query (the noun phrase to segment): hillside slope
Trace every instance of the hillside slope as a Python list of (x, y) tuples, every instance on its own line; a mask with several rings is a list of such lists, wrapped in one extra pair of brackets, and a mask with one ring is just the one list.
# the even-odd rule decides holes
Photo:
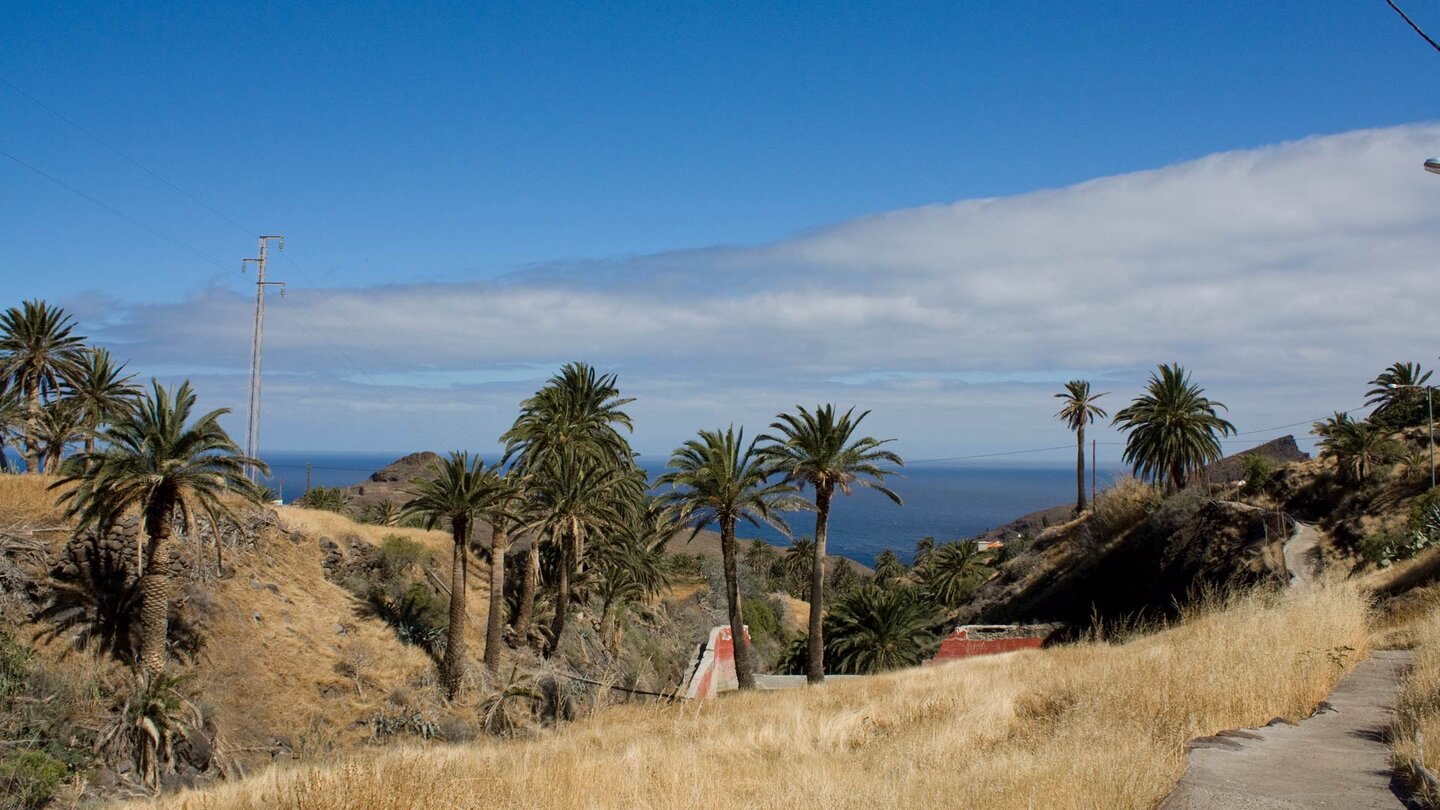
[[(1429, 488), (1429, 465), (1416, 455), (1409, 463), (1390, 464), (1359, 485), (1341, 478), (1332, 459), (1300, 459), (1276, 468), (1267, 479), (1242, 490), (1233, 485), (1197, 483), (1178, 493), (1162, 493), (1129, 479), (1102, 493), (1088, 513), (1042, 530), (1022, 552), (1003, 563), (996, 574), (979, 587), (961, 621), (1059, 621), (1084, 626), (1093, 620), (1167, 614), (1202, 589), (1289, 583), (1293, 575), (1310, 573), (1291, 571), (1296, 555), (1286, 553), (1291, 538), (1304, 534), (1307, 567), (1335, 568), (1341, 576), (1364, 567), (1377, 539), (1402, 531), (1414, 504)], [(1413, 450), (1424, 444), (1422, 434), (1413, 430), (1402, 436)]]
[[(723, 801), (737, 806), (810, 807), (1150, 808), (1171, 789), (1183, 769), (1184, 740), (1225, 729), (1305, 716), (1367, 647), (1366, 603), (1357, 590), (1317, 589), (1280, 599), (1252, 596), (1189, 615), (1182, 626), (1120, 644), (1095, 642), (916, 669), (789, 692), (740, 694), (702, 704), (618, 707), (532, 740), (388, 751), (321, 767), (273, 768), (240, 783), (169, 798), (158, 808), (349, 808), (628, 807), (687, 808)], [(1337, 658), (1312, 652), (1345, 649)]]

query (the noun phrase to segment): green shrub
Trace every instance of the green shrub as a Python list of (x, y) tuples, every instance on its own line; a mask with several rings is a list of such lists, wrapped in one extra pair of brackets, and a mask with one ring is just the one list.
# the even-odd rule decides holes
[(1149, 516), (1149, 524), (1162, 535), (1171, 535), (1193, 517), (1210, 499), (1210, 495), (1197, 486), (1174, 493), (1160, 501), (1151, 508)]
[(448, 598), (433, 591), (424, 583), (413, 583), (397, 596), (383, 589), (372, 590), (369, 601), (377, 616), (392, 626), (400, 640), (422, 647), (432, 654), (437, 656), (443, 653), (448, 625)]
[(1247, 495), (1257, 495), (1266, 491), (1272, 483), (1274, 475), (1274, 466), (1270, 459), (1264, 456), (1252, 453), (1244, 456), (1243, 479), (1245, 483), (1242, 492)]
[(741, 603), (746, 626), (749, 628), (752, 644), (759, 645), (770, 639), (780, 639), (783, 632), (778, 612), (771, 600), (761, 597), (742, 598)]
[(1380, 531), (1364, 537), (1356, 548), (1365, 560), (1380, 567), (1384, 567), (1413, 557), (1422, 550), (1440, 545), (1440, 507), (1436, 507), (1426, 522), (1413, 529)]
[(31, 651), (14, 641), (8, 634), (0, 632), (0, 701), (20, 691), (26, 681), (30, 671)]
[(69, 770), (66, 763), (42, 751), (32, 750), (21, 750), (0, 760), (0, 808), (7, 810), (28, 810), (41, 808), (47, 805), (54, 796)]
[(705, 557), (700, 554), (682, 554), (671, 555), (669, 559), (670, 571), (677, 579), (687, 581), (702, 581), (706, 579), (705, 564)]
[(423, 568), (433, 563), (433, 554), (429, 548), (418, 542), (399, 535), (391, 534), (384, 537), (378, 552), (380, 572), (385, 579), (390, 580), (406, 576), (412, 568)]

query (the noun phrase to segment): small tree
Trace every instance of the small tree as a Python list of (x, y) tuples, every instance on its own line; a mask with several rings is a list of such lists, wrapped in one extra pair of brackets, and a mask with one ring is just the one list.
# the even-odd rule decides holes
[(1104, 418), (1108, 415), (1105, 410), (1096, 404), (1096, 400), (1108, 393), (1092, 394), (1089, 381), (1073, 380), (1066, 383), (1065, 391), (1054, 396), (1064, 400), (1064, 405), (1056, 416), (1077, 435), (1077, 496), (1075, 510), (1077, 515), (1084, 511), (1086, 507), (1085, 474), (1085, 429), (1087, 424), (1093, 424), (1097, 417)]
[(809, 486), (814, 490), (816, 519), (810, 589), (809, 650), (807, 681), (812, 684), (824, 681), (823, 604), (829, 515), (835, 494), (850, 495), (856, 487), (872, 489), (884, 495), (898, 505), (903, 505), (901, 497), (884, 485), (887, 477), (895, 474), (903, 462), (897, 454), (883, 447), (892, 440), (855, 435), (869, 411), (854, 415), (853, 408), (841, 413), (833, 404), (819, 405), (813, 412), (797, 404), (795, 414), (780, 414), (771, 426), (775, 433), (760, 438), (771, 443), (763, 450), (789, 481), (801, 487)]
[(738, 434), (733, 427), (723, 431), (700, 431), (698, 438), (690, 440), (672, 454), (667, 473), (657, 478), (657, 485), (669, 488), (662, 497), (676, 519), (693, 524), (696, 534), (706, 525), (719, 524), (729, 623), (734, 641), (736, 673), (741, 690), (753, 689), (755, 685), (739, 596), (735, 541), (736, 524), (743, 519), (757, 526), (762, 523), (773, 526), (788, 535), (790, 530), (778, 513), (783, 510), (808, 508), (808, 504), (794, 496), (795, 487), (787, 482), (769, 482), (775, 471), (759, 452), (756, 441), (745, 444), (742, 429)]
[(446, 461), (437, 462), (430, 477), (414, 481), (414, 497), (403, 506), (405, 514), (423, 519), (428, 529), (444, 523), (448, 524), (453, 541), (449, 622), (442, 676), (447, 698), (454, 699), (463, 681), (464, 669), (468, 558), (467, 545), (476, 515), (495, 510), (502, 493), (478, 456), (473, 459), (466, 452), (453, 452)]
[(235, 519), (222, 497), (230, 494), (258, 504), (261, 491), (245, 477), (247, 466), (269, 474), (265, 463), (245, 457), (218, 422), (229, 409), (217, 409), (189, 422), (196, 398), (187, 380), (172, 395), (154, 380), (150, 390), (134, 411), (119, 419), (101, 434), (105, 449), (77, 456), (67, 475), (50, 487), (62, 491), (58, 501), (83, 529), (93, 526), (104, 531), (130, 508), (139, 508), (147, 540), (141, 583), (141, 637), (140, 668), (146, 675), (157, 675), (165, 669), (169, 587), (169, 541), (177, 514), (188, 528), (197, 509), (215, 526), (217, 515)]

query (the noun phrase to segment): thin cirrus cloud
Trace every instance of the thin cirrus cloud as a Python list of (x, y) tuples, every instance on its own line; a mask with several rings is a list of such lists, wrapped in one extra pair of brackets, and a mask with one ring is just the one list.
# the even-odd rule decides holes
[[(1440, 125), (1414, 125), (1321, 136), (1028, 194), (881, 213), (758, 246), (716, 247), (629, 258), (523, 268), (498, 281), (295, 290), (271, 307), (267, 328), (266, 422), (271, 446), (358, 448), (380, 446), (484, 444), (505, 428), (518, 401), (562, 362), (579, 358), (619, 372), (626, 392), (634, 394), (640, 447), (659, 451), (701, 426), (734, 421), (762, 426), (780, 407), (829, 399), (875, 409), (874, 424), (922, 455), (989, 451), (1065, 440), (1052, 419), (1052, 390), (1079, 370), (1128, 398), (1157, 362), (1182, 361), (1244, 428), (1297, 420), (1358, 403), (1364, 382), (1395, 359), (1432, 360), (1438, 348), (1428, 325), (1435, 294), (1440, 177), (1424, 175), (1419, 164), (1440, 143)], [(210, 288), (179, 302), (129, 305), (102, 333), (140, 369), (203, 366), (215, 399), (241, 402), (248, 358), (251, 300), (244, 290)]]

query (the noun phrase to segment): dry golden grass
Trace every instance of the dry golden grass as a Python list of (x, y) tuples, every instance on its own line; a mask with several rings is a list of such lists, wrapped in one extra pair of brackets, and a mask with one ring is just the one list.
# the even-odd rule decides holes
[(399, 535), (423, 544), (434, 551), (449, 555), (452, 547), (452, 540), (447, 532), (398, 527), (389, 527), (359, 523), (346, 516), (330, 511), (292, 506), (283, 506), (275, 509), (282, 526), (290, 531), (300, 532), (311, 537), (328, 537), (337, 540), (350, 536), (356, 536), (378, 547), (387, 535)]
[(1122, 644), (1094, 643), (980, 659), (789, 692), (732, 695), (721, 700), (665, 707), (621, 706), (533, 741), (390, 750), (359, 755), (327, 767), (273, 768), (245, 781), (158, 802), (164, 808), (327, 808), (678, 807), (715, 803), (760, 807), (823, 807), (1149, 808), (1167, 793), (1184, 770), (1184, 740), (1231, 727), (1259, 725), (1278, 715), (1299, 719), (1325, 696), (1342, 673), (1323, 652), (1340, 646), (1367, 650), (1366, 600), (1355, 588), (1329, 586), (1283, 597), (1248, 595), (1189, 618), (1182, 626)]
[(60, 509), (55, 507), (56, 493), (47, 489), (58, 479), (53, 476), (24, 474), (0, 474), (0, 528), (12, 523), (34, 526), (56, 525), (64, 522)]
[[(1414, 651), (1413, 665), (1402, 684), (1397, 706), (1397, 719), (1393, 743), (1399, 766), (1413, 775), (1412, 761), (1419, 758), (1429, 770), (1440, 773), (1440, 594), (1431, 589), (1424, 600), (1427, 611), (1411, 620), (1406, 627), (1406, 634)], [(1425, 789), (1419, 780), (1412, 780), (1426, 795), (1432, 806), (1440, 800), (1440, 795)], [(1423, 734), (1426, 744), (1422, 747), (1417, 741), (1417, 732)]]
[[(237, 575), (212, 585), (213, 610), (201, 667), (195, 668), (196, 692), (213, 707), (228, 738), (239, 746), (264, 746), (272, 737), (283, 736), (307, 753), (360, 746), (372, 733), (362, 720), (380, 713), (403, 713), (423, 709), (440, 713), (434, 685), (436, 665), (419, 648), (403, 643), (353, 595), (325, 578), (318, 538), (327, 536), (341, 543), (352, 535), (377, 546), (388, 533), (406, 536), (437, 551), (437, 574), (448, 584), (451, 540), (445, 532), (367, 526), (330, 512), (282, 506), (278, 511), (282, 527), (304, 536), (296, 543), (279, 536), (266, 536), (255, 553), (232, 556)], [(483, 655), (488, 599), (488, 566), (472, 559), (469, 580), (467, 642), (472, 658)]]

